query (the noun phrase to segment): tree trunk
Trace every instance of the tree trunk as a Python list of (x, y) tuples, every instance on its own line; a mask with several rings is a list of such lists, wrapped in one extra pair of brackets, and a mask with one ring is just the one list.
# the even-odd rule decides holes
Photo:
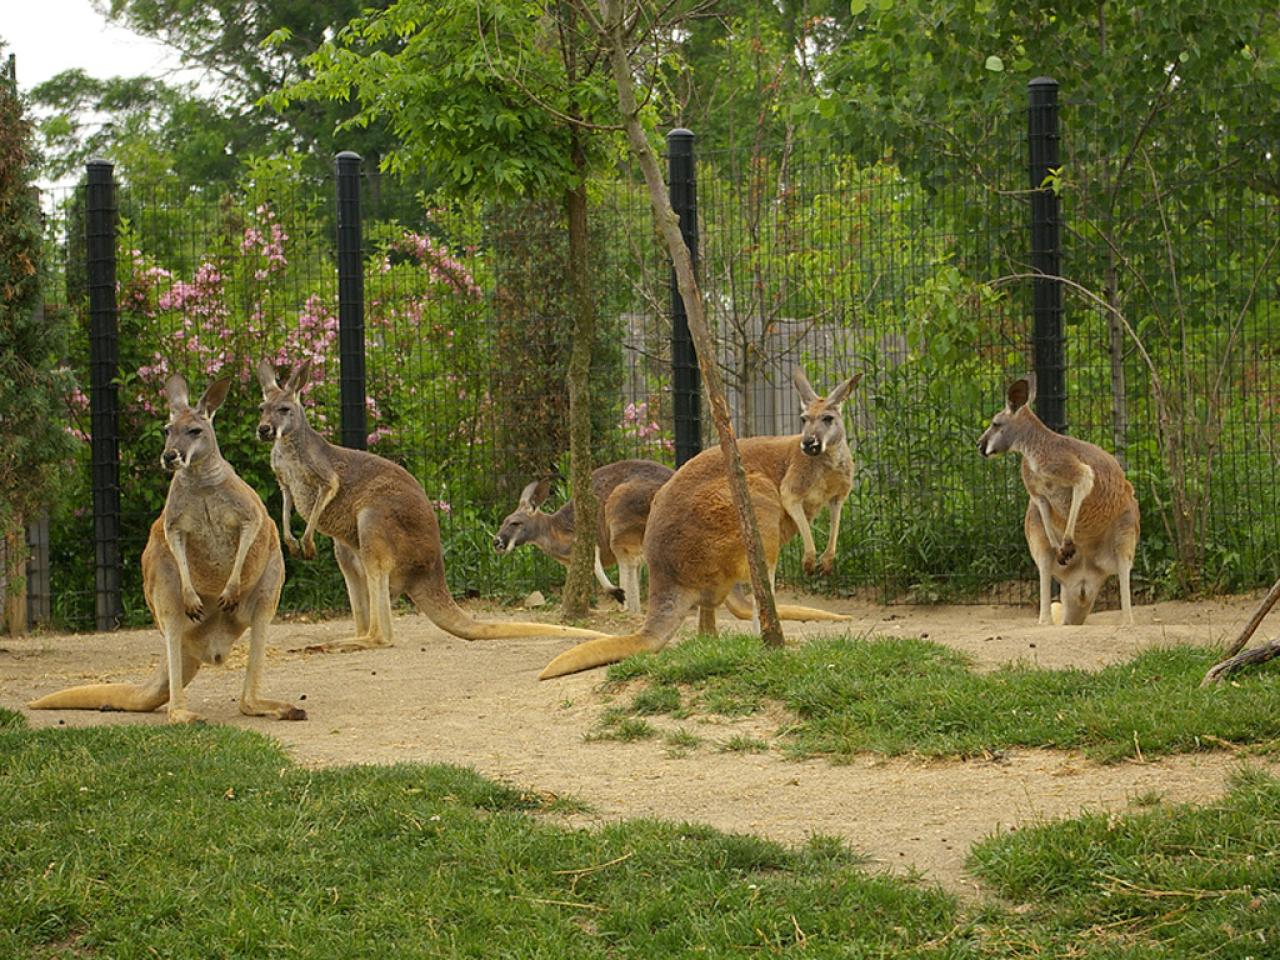
[(598, 507), (591, 486), (592, 464), (590, 366), (595, 334), (595, 316), (589, 284), (587, 222), (586, 155), (581, 132), (573, 130), (573, 162), (580, 175), (577, 184), (566, 191), (565, 204), (568, 227), (570, 283), (573, 318), (573, 337), (568, 368), (571, 480), (574, 508), (575, 536), (562, 602), (562, 616), (568, 619), (581, 619), (587, 615), (594, 590), (594, 564)]
[(782, 646), (783, 638), (763, 552), (763, 548), (738, 449), (714, 349), (692, 265), (692, 258), (680, 230), (678, 217), (672, 209), (654, 152), (638, 119), (632, 69), (628, 54), (620, 0), (599, 0), (603, 17), (602, 30), (608, 50), (619, 99), (620, 112), (628, 140), (644, 173), (655, 221), (671, 256), (710, 407), (724, 457), (729, 488), (738, 516), (761, 626), (762, 639), (768, 646)]
[(26, 559), (26, 543), (22, 518), (14, 518), (12, 529), (4, 532), (0, 546), (0, 599), (3, 603), (4, 625), (7, 633), (14, 636), (26, 635), (27, 629), (27, 597), (25, 573)]

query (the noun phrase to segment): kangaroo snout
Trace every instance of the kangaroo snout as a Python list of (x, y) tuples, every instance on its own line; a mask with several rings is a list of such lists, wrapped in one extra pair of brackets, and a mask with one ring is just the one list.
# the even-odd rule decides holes
[(803, 453), (809, 456), (819, 456), (823, 451), (823, 444), (821, 440), (815, 437), (806, 437), (801, 442), (801, 448)]
[(259, 425), (257, 433), (260, 440), (267, 441), (272, 441), (274, 438), (274, 428), (268, 423), (263, 423)]
[(176, 470), (180, 463), (180, 457), (177, 451), (173, 450), (165, 450), (162, 454), (161, 460), (164, 468), (171, 471)]
[(500, 534), (493, 537), (493, 545), (496, 552), (505, 552), (508, 544), (507, 538), (506, 538)]

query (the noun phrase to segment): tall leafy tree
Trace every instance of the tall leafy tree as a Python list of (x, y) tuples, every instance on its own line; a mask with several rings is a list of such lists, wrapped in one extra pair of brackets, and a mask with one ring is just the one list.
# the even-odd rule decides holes
[(590, 172), (615, 151), (613, 130), (599, 118), (609, 115), (608, 73), (597, 36), (584, 26), (572, 4), (503, 0), (478, 5), (471, 0), (402, 0), (357, 16), (305, 61), (313, 76), (288, 85), (269, 101), (284, 111), (299, 103), (354, 103), (357, 109), (342, 129), (385, 125), (395, 141), (382, 163), (389, 171), (436, 178), (457, 193), (513, 198), (554, 198), (562, 205), (567, 232), (573, 327), (568, 376), (571, 469), (577, 534), (563, 601), (567, 617), (585, 615), (591, 593), (597, 507), (591, 494), (591, 395), (589, 372), (596, 320), (588, 270), (587, 225), (587, 183)]
[[(64, 323), (58, 315), (42, 315), (38, 310), (40, 301), (41, 225), (38, 200), (31, 185), (35, 175), (35, 157), (30, 125), (12, 75), (7, 72), (0, 79), (0, 535), (20, 551), (26, 540), (20, 535), (25, 517), (53, 502), (59, 489), (59, 476), (71, 453), (71, 441), (66, 429), (66, 396), (71, 385), (62, 366), (66, 348)], [(17, 557), (8, 555), (9, 571), (22, 569)]]

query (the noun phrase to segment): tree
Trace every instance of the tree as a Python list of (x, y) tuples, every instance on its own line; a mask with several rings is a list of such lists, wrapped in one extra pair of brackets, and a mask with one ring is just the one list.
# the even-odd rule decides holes
[[(8, 541), (5, 575), (22, 569), (24, 518), (56, 500), (62, 466), (71, 455), (71, 440), (66, 430), (65, 401), (71, 386), (62, 363), (66, 352), (65, 326), (58, 315), (43, 316), (40, 310), (41, 221), (38, 202), (32, 183), (36, 169), (30, 124), (20, 100), (11, 70), (0, 81), (0, 532)], [(21, 586), (21, 578), (4, 577), (9, 591)]]
[(313, 76), (288, 85), (268, 102), (284, 110), (299, 102), (354, 102), (358, 109), (339, 129), (356, 129), (384, 123), (396, 143), (382, 159), (384, 169), (436, 178), (454, 193), (508, 197), (556, 197), (562, 203), (568, 234), (573, 327), (568, 376), (571, 468), (577, 532), (564, 598), (564, 613), (571, 618), (585, 615), (591, 594), (597, 504), (591, 494), (591, 409), (590, 361), (596, 323), (587, 266), (587, 182), (590, 171), (611, 154), (610, 128), (598, 121), (609, 103), (600, 47), (593, 33), (583, 26), (572, 4), (502, 1), (478, 6), (470, 0), (402, 0), (357, 16), (305, 61)]

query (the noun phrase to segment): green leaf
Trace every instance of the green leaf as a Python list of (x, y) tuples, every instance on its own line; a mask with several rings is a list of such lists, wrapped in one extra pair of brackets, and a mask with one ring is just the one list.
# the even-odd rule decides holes
[(868, 5), (866, 0), (851, 0), (850, 5), (850, 14), (856, 17), (865, 11)]
[(997, 73), (1004, 71), (1004, 65), (1002, 59), (996, 55), (987, 56), (985, 63), (985, 68), (989, 71)]

